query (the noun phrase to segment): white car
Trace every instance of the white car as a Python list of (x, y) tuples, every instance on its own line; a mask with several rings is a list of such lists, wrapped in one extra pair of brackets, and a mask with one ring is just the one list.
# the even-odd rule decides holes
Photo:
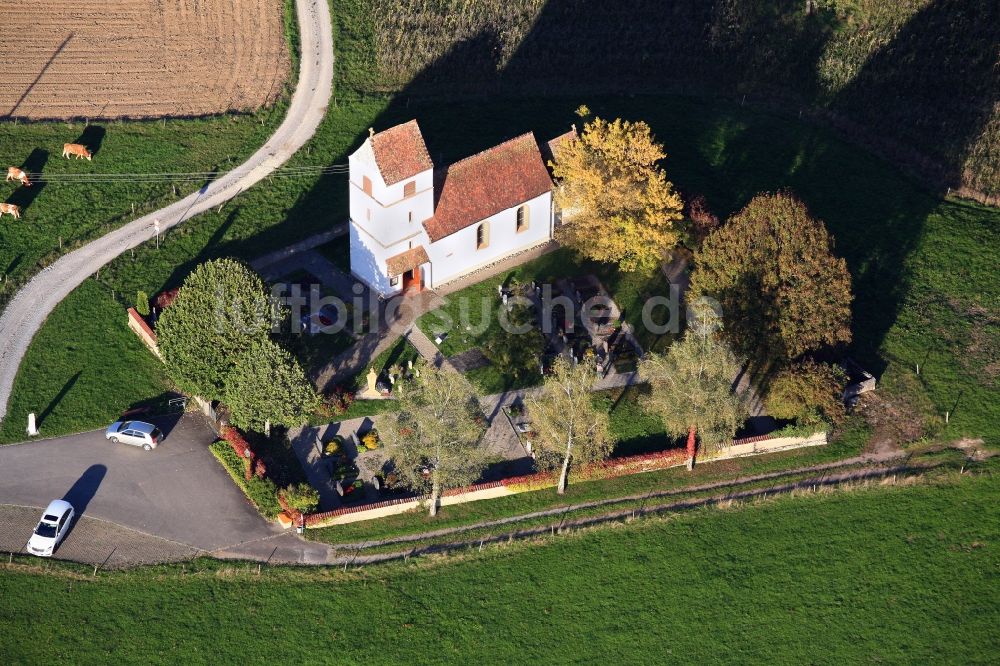
[(120, 442), (140, 447), (147, 451), (155, 449), (163, 438), (162, 432), (155, 425), (139, 421), (116, 421), (106, 429), (106, 438), (115, 443)]
[(27, 544), (27, 551), (35, 556), (47, 557), (51, 556), (56, 548), (68, 532), (74, 516), (74, 509), (70, 503), (62, 500), (53, 500), (45, 510), (42, 517)]

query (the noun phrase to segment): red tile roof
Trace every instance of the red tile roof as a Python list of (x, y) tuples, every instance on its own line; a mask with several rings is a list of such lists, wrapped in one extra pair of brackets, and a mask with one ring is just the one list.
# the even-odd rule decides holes
[(542, 151), (547, 166), (549, 161), (555, 162), (558, 149), (564, 143), (577, 138), (577, 134), (575, 125), (571, 130), (548, 141)]
[(495, 214), (518, 205), (551, 190), (552, 182), (533, 134), (529, 132), (516, 138), (451, 165), (437, 176), (436, 190), (440, 193), (433, 216), (424, 222), (430, 241), (434, 242)]
[(374, 134), (370, 139), (376, 162), (386, 184), (390, 186), (423, 171), (434, 168), (416, 120), (408, 122)]
[(420, 245), (388, 258), (386, 261), (389, 277), (395, 277), (404, 273), (425, 263), (429, 262), (429, 258), (423, 246)]

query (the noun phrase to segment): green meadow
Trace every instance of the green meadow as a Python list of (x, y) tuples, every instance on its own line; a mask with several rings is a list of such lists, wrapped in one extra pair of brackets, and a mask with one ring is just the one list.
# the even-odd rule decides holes
[(709, 509), (486, 549), (477, 553), (351, 570), (274, 568), (206, 560), (92, 576), (90, 568), (25, 561), (0, 566), (0, 594), (4, 600), (4, 631), (0, 633), (0, 651), (15, 662), (130, 663), (308, 662), (313, 663), (592, 663), (610, 658), (623, 663), (802, 663), (917, 662), (984, 663), (996, 660), (1000, 645), (995, 627), (1000, 617), (997, 543), (1000, 539), (1000, 488), (993, 477), (951, 475), (925, 484), (890, 486), (778, 499), (729, 509)]

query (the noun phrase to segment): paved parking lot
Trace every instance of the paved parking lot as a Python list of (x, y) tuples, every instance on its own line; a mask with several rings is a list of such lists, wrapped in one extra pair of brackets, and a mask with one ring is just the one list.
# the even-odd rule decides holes
[[(185, 560), (195, 556), (200, 552), (191, 547), (132, 530), (106, 521), (85, 516), (76, 522), (55, 553), (56, 558), (91, 564), (99, 564), (105, 569), (123, 568), (144, 564), (162, 563)], [(25, 553), (24, 547), (41, 514), (41, 510), (34, 507), (0, 505), (0, 557), (9, 553)]]
[[(63, 498), (75, 506), (78, 515), (101, 519), (196, 550), (211, 551), (279, 534), (281, 529), (261, 518), (206, 448), (216, 437), (200, 413), (153, 420), (167, 435), (154, 451), (108, 442), (102, 431), (0, 447), (0, 504), (43, 508), (53, 499)], [(31, 534), (31, 526), (7, 525), (13, 518), (0, 514), (4, 532), (25, 529), (22, 545)], [(92, 531), (87, 520), (80, 521), (81, 534)]]

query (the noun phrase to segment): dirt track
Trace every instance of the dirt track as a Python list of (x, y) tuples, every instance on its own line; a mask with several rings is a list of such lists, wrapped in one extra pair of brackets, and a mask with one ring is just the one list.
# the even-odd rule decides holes
[(4, 3), (0, 16), (0, 117), (39, 119), (185, 116), (254, 109), (272, 102), (281, 94), (290, 69), (288, 50), (283, 35), (283, 0), (117, 0), (110, 2), (81, 2), (74, 0), (35, 0), (24, 3)]

